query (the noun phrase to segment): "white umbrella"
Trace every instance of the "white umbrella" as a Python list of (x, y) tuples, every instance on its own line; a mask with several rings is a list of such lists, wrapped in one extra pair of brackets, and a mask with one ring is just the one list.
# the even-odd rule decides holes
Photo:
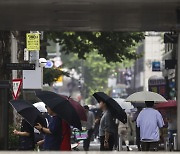
[(47, 112), (47, 110), (44, 103), (42, 102), (38, 102), (34, 104), (33, 104), (39, 111), (43, 113)]
[(167, 100), (162, 96), (156, 93), (147, 91), (143, 91), (141, 92), (137, 92), (129, 96), (126, 100), (128, 102), (139, 102), (141, 103), (147, 101), (162, 102), (167, 102)]
[(124, 110), (125, 108), (125, 112), (130, 112), (134, 107), (130, 102), (126, 102), (125, 99), (119, 98), (113, 98)]

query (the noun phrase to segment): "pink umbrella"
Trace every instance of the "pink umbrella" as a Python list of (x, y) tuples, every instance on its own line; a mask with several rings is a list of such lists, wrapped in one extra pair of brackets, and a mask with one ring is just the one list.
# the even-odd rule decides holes
[(76, 101), (71, 98), (67, 97), (69, 96), (62, 95), (61, 96), (65, 98), (69, 101), (76, 111), (79, 116), (80, 120), (85, 121), (87, 121), (87, 118), (85, 109)]

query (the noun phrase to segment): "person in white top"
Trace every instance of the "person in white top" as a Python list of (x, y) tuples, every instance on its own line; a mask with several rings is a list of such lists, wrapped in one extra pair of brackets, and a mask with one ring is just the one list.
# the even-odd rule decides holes
[(146, 108), (142, 110), (139, 114), (137, 118), (137, 127), (141, 128), (140, 129), (140, 137), (142, 145), (142, 151), (158, 150), (158, 143), (160, 139), (160, 138), (159, 128), (162, 128), (164, 126), (164, 122), (162, 116), (158, 110), (153, 109), (154, 103), (153, 101), (147, 101), (149, 102), (145, 102), (146, 106)]

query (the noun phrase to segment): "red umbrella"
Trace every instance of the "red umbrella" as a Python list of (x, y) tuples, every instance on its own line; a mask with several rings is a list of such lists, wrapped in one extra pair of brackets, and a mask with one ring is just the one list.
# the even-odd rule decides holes
[(162, 109), (175, 108), (177, 107), (177, 104), (175, 100), (168, 100), (168, 102), (160, 103), (155, 105), (155, 108), (158, 109)]
[(76, 111), (79, 116), (80, 120), (85, 121), (87, 121), (87, 118), (85, 109), (76, 101), (71, 98), (68, 97), (64, 95), (60, 95), (65, 98), (69, 101)]

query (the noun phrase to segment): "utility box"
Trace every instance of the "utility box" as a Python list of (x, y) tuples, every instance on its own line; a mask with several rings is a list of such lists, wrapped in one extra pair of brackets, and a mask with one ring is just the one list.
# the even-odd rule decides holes
[(36, 67), (35, 70), (23, 70), (23, 89), (42, 89), (43, 83), (43, 68), (41, 67)]

